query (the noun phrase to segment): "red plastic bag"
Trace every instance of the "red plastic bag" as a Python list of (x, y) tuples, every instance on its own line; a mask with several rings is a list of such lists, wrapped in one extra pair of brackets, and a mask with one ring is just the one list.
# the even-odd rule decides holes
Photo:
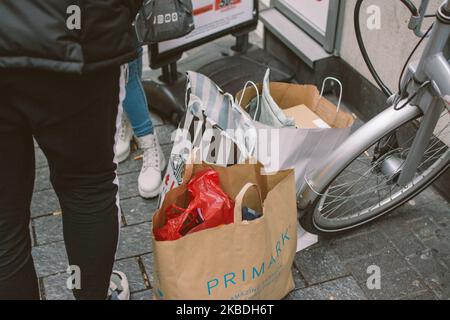
[(197, 173), (188, 184), (187, 188), (192, 198), (186, 209), (180, 208), (173, 204), (166, 209), (166, 223), (162, 228), (154, 230), (155, 240), (160, 241), (177, 240), (185, 235), (226, 224), (233, 223), (234, 217), (234, 201), (222, 190), (220, 186), (218, 173), (212, 169), (208, 169)]

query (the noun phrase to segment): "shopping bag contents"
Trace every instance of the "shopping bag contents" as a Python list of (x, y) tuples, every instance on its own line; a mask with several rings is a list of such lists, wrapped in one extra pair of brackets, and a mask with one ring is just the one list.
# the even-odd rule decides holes
[[(254, 120), (258, 121), (274, 128), (278, 128), (295, 127), (295, 121), (290, 117), (284, 113), (282, 109), (277, 103), (272, 96), (270, 90), (270, 69), (267, 69), (262, 87), (262, 92), (259, 97), (259, 91), (257, 85), (253, 85), (257, 92), (257, 96), (256, 96), (249, 102), (248, 111)], [(241, 99), (240, 103), (242, 106), (242, 100), (245, 96), (241, 95)], [(247, 92), (246, 91), (246, 87), (244, 87), (243, 93)]]
[(261, 217), (263, 215), (259, 212), (258, 212), (251, 208), (245, 207), (242, 210), (242, 217), (243, 221), (252, 221), (257, 219)]
[[(242, 217), (242, 221), (248, 221), (248, 222), (256, 220), (263, 216), (263, 208), (261, 196), (261, 191), (257, 188), (252, 188), (246, 192), (242, 200), (241, 209), (240, 209)], [(240, 193), (245, 189), (250, 189), (246, 187), (248, 186), (244, 186)], [(236, 197), (236, 206), (239, 206), (238, 200)]]
[[(239, 103), (256, 121), (274, 128), (286, 128), (295, 127), (299, 129), (313, 129), (317, 128), (326, 129), (345, 129), (351, 127), (354, 121), (352, 116), (340, 108), (342, 97), (342, 84), (338, 79), (331, 77), (324, 78), (321, 91), (314, 85), (305, 85), (286, 83), (270, 82), (270, 68), (266, 73), (262, 84), (256, 84), (254, 88), (250, 87), (246, 87), (236, 95), (236, 99)], [(336, 83), (340, 87), (339, 102), (335, 105), (323, 96), (325, 85), (329, 81)]]
[(330, 126), (319, 116), (305, 105), (297, 105), (299, 106), (292, 107), (284, 110), (285, 114), (294, 119), (297, 128), (311, 129), (316, 128), (330, 128)]
[[(325, 78), (321, 89), (309, 84), (302, 84), (270, 82), (270, 70), (267, 71), (262, 83), (244, 87), (236, 96), (236, 102), (254, 119), (253, 123), (257, 131), (257, 140), (254, 156), (264, 165), (268, 172), (276, 171), (282, 169), (295, 169), (297, 195), (301, 193), (306, 184), (307, 177), (324, 163), (328, 157), (351, 133), (354, 120), (352, 116), (340, 107), (342, 99), (342, 85), (338, 79), (330, 77)], [(336, 105), (324, 97), (325, 85), (330, 81), (340, 87), (339, 99)], [(289, 123), (290, 119), (294, 122), (294, 127)]]
[(181, 208), (175, 204), (170, 205), (166, 211), (166, 222), (162, 228), (153, 230), (156, 241), (163, 241), (176, 240), (188, 234), (215, 227), (232, 223), (233, 219), (234, 202), (221, 188), (218, 173), (210, 168), (196, 173), (187, 186), (188, 191), (191, 199), (186, 209)]

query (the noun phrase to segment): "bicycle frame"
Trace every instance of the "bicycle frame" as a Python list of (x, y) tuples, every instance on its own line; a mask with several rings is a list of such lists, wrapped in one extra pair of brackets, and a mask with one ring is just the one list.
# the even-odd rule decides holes
[[(300, 193), (298, 205), (300, 209), (305, 209), (315, 201), (321, 191), (326, 189), (338, 173), (342, 171), (353, 161), (354, 157), (371, 147), (375, 141), (382, 139), (385, 135), (402, 125), (424, 114), (409, 154), (403, 165), (398, 181), (400, 185), (404, 186), (411, 182), (414, 177), (420, 161), (424, 154), (427, 143), (433, 133), (445, 104), (448, 109), (450, 102), (450, 67), (449, 63), (450, 41), (450, 0), (448, 0), (438, 9), (437, 18), (426, 47), (417, 66), (409, 65), (409, 71), (402, 80), (402, 97), (406, 93), (411, 94), (420, 91), (414, 99), (400, 110), (396, 110), (396, 106), (406, 103), (407, 99), (401, 101), (390, 107), (367, 123), (354, 133), (336, 150), (332, 154), (326, 163), (307, 178), (307, 185)], [(420, 89), (426, 81), (431, 81), (425, 89)]]

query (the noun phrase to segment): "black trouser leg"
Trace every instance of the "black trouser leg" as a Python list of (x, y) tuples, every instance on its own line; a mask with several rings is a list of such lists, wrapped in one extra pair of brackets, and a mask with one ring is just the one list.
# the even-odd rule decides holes
[(34, 181), (34, 149), (31, 130), (25, 117), (13, 107), (9, 98), (12, 87), (0, 78), (0, 137), (0, 299), (39, 299), (38, 284), (31, 254), (31, 242), (29, 229), (30, 217), (30, 206)]
[(116, 252), (119, 228), (118, 187), (116, 183), (116, 166), (113, 162), (116, 125), (119, 101), (119, 89), (120, 69), (116, 68), (82, 76), (73, 76), (44, 72), (30, 72), (24, 77), (15, 76), (13, 83), (18, 88), (22, 88), (19, 95), (14, 95), (13, 105), (17, 106), (30, 122), (33, 134), (49, 161), (52, 183), (60, 201), (63, 214), (63, 225), (64, 237), (70, 265), (79, 266), (81, 273), (81, 288), (73, 291), (76, 299), (105, 299)]
[(56, 100), (51, 99), (47, 105), (46, 111), (55, 116), (55, 121), (43, 126), (37, 126), (34, 131), (37, 140), (49, 160), (52, 184), (59, 198), (63, 214), (63, 223), (64, 237), (70, 265), (79, 266), (81, 273), (81, 289), (74, 290), (74, 294), (77, 299), (105, 299), (116, 252), (119, 228), (118, 203), (117, 199), (118, 189), (115, 171), (117, 166), (113, 163), (116, 126), (119, 101), (119, 81), (120, 73), (118, 68), (113, 71), (70, 79), (63, 84), (55, 84), (62, 94)]

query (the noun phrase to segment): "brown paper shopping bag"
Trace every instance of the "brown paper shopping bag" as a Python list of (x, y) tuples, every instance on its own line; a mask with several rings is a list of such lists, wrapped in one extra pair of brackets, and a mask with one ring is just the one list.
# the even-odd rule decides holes
[[(191, 234), (175, 241), (156, 241), (153, 237), (154, 259), (154, 294), (159, 299), (211, 299), (218, 300), (241, 299), (281, 299), (295, 287), (291, 271), (296, 249), (296, 228), (297, 216), (294, 174), (292, 170), (282, 171), (272, 175), (261, 175), (261, 164), (241, 164), (225, 168), (202, 164), (193, 166), (190, 170), (186, 170), (187, 176), (210, 167), (216, 170), (219, 174), (222, 189), (236, 202), (234, 218), (234, 223)], [(173, 203), (182, 206), (187, 206), (186, 183), (168, 192), (162, 206), (155, 215), (153, 221), (153, 228), (159, 228), (165, 224), (165, 209)], [(262, 217), (253, 221), (242, 221), (242, 214), (241, 210), (243, 206), (262, 211)]]
[[(298, 196), (306, 185), (306, 181), (310, 173), (321, 167), (322, 163), (328, 161), (328, 156), (340, 145), (346, 140), (351, 133), (354, 120), (351, 114), (344, 111), (339, 104), (337, 106), (325, 98), (316, 86), (274, 82), (269, 82), (267, 73), (264, 84), (257, 84), (253, 87), (245, 88), (236, 95), (236, 99), (244, 110), (248, 111), (251, 103), (260, 92), (259, 107), (256, 109), (262, 109), (263, 101), (267, 105), (275, 105), (289, 116), (293, 116), (292, 112), (299, 116), (296, 120), (294, 116), (293, 122), (303, 124), (298, 127), (274, 127), (259, 121), (252, 121), (257, 130), (257, 159), (264, 164), (268, 172), (287, 169), (295, 169)], [(258, 150), (267, 150), (275, 150), (271, 156), (261, 156)], [(318, 118), (313, 119), (313, 115)]]

